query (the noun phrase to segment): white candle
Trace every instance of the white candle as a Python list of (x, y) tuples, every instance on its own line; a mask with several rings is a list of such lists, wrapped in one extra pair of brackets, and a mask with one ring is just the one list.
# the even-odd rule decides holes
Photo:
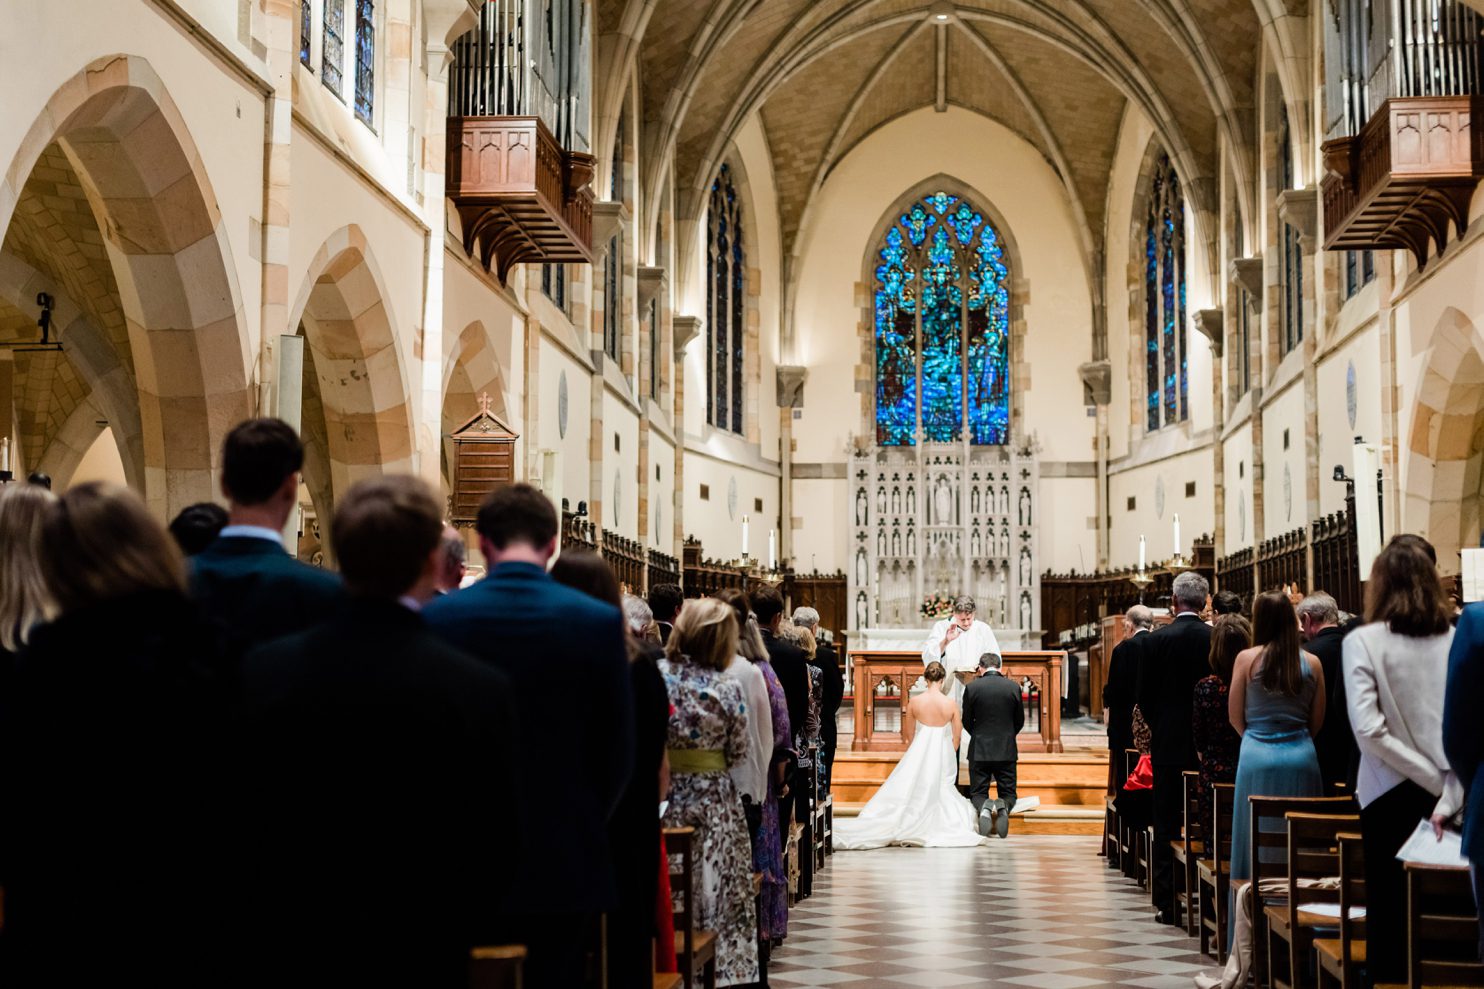
[(1182, 553), (1179, 516), (1176, 513), (1173, 517), (1173, 532), (1174, 552), (1175, 558), (1180, 558)]
[(741, 537), (741, 552), (744, 559), (748, 556), (748, 543), (749, 521), (748, 516), (744, 515), (742, 522)]
[(10, 437), (0, 438), (0, 471), (4, 471), (8, 472), (10, 469)]
[(768, 566), (770, 570), (776, 569), (776, 530), (770, 529), (769, 535), (768, 552)]
[(1139, 538), (1139, 571), (1144, 571), (1146, 567), (1146, 543), (1145, 538), (1142, 534)]

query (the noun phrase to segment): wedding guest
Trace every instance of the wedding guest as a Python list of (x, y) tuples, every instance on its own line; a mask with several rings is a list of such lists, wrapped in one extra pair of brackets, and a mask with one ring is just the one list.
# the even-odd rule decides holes
[[(667, 775), (665, 753), (670, 707), (666, 686), (657, 666), (655, 652), (629, 625), (626, 643), (634, 702), (634, 767), (608, 825), (618, 906), (607, 915), (607, 966), (609, 987), (647, 989), (653, 982), (652, 946), (656, 933), (652, 905), (655, 901), (657, 873), (653, 853), (659, 846), (661, 829), (658, 810)], [(595, 552), (584, 550), (564, 550), (550, 569), (553, 580), (623, 610), (627, 616), (635, 605), (649, 612), (644, 600), (621, 594), (619, 583), (609, 564)]]
[(1476, 907), (1480, 916), (1480, 958), (1484, 961), (1484, 781), (1480, 781), (1478, 770), (1484, 758), (1484, 720), (1479, 716), (1478, 701), (1484, 694), (1484, 604), (1472, 604), (1465, 607), (1459, 619), (1450, 653), (1444, 712), (1443, 737), (1446, 755), (1465, 792), (1463, 850), (1470, 862)]
[(667, 641), (675, 619), (685, 599), (680, 586), (673, 583), (660, 583), (652, 586), (649, 591), (647, 600), (657, 622), (662, 646)]
[(41, 471), (33, 471), (28, 475), (27, 482), (29, 484), (50, 491), (53, 485), (52, 479), (50, 475)]
[(1240, 615), (1244, 610), (1241, 598), (1236, 592), (1229, 590), (1220, 590), (1212, 597), (1211, 610), (1214, 615), (1233, 614)]
[[(8, 674), (12, 659), (28, 642), (34, 628), (48, 618), (52, 609), (52, 602), (41, 573), (39, 562), (43, 521), (57, 498), (45, 488), (33, 485), (10, 484), (0, 487), (0, 677)], [(0, 689), (0, 704), (4, 703), (4, 691)]]
[(199, 554), (216, 539), (229, 520), (227, 510), (213, 502), (203, 502), (191, 505), (181, 511), (170, 523), (169, 532), (186, 557), (193, 557)]
[(316, 628), (257, 647), (244, 659), (239, 732), (250, 883), (246, 940), (253, 948), (241, 960), (261, 986), (374, 985), (467, 986), (468, 951), (493, 933), (489, 902), (508, 885), (508, 854), (521, 843), (509, 812), (514, 717), (505, 676), (436, 637), (419, 615), (420, 603), (431, 597), (444, 568), (440, 503), (426, 483), (407, 475), (386, 475), (360, 481), (338, 499), (329, 537), (351, 600)]
[(821, 669), (823, 688), (821, 713), (821, 732), (824, 748), (824, 763), (821, 789), (827, 789), (836, 751), (838, 713), (843, 700), (844, 688), (843, 673), (837, 652), (820, 627), (820, 614), (813, 607), (800, 607), (795, 609), (792, 619), (794, 624), (809, 629), (817, 642), (816, 665)]
[[(783, 622), (779, 630), (779, 637), (799, 648), (805, 657), (809, 686), (805, 719), (802, 726), (796, 726), (795, 731), (794, 747), (799, 756), (801, 768), (807, 770), (815, 767), (818, 755), (822, 749), (823, 675), (816, 662), (817, 644), (812, 634), (807, 628)], [(807, 809), (801, 807), (801, 817)]]
[(747, 598), (740, 590), (724, 589), (715, 598), (733, 608), (739, 635), (738, 651), (724, 671), (726, 676), (737, 681), (741, 688), (748, 715), (749, 739), (744, 758), (730, 768), (733, 781), (743, 801), (750, 832), (755, 836), (761, 824), (762, 805), (767, 796), (767, 778), (774, 747), (771, 718), (762, 716), (768, 709), (768, 687), (754, 657), (746, 654), (751, 643), (743, 640), (742, 632), (746, 625), (748, 614)]
[(754, 664), (762, 675), (767, 693), (767, 706), (753, 709), (755, 721), (768, 721), (772, 748), (767, 760), (765, 796), (761, 803), (758, 823), (752, 834), (753, 870), (762, 875), (762, 888), (757, 901), (760, 938), (777, 943), (787, 935), (788, 907), (788, 879), (784, 859), (784, 835), (780, 820), (779, 798), (784, 788), (792, 758), (791, 745), (792, 737), (785, 694), (769, 659), (756, 619), (751, 615), (747, 596), (739, 590), (724, 589), (715, 596), (732, 607), (739, 627), (738, 652)]
[(747, 828), (740, 799), (728, 770), (745, 757), (749, 720), (740, 686), (723, 673), (737, 653), (737, 627), (733, 608), (716, 599), (691, 599), (682, 608), (666, 647), (666, 658), (660, 665), (673, 706), (668, 741), (673, 790), (663, 823), (668, 827), (693, 827), (696, 870), (708, 879), (696, 888), (696, 927), (716, 932), (716, 976), (718, 985), (740, 985), (758, 981), (757, 926), (751, 880), (752, 869)]
[[(807, 720), (811, 687), (806, 658), (802, 650), (778, 635), (783, 616), (784, 603), (777, 590), (764, 586), (752, 595), (752, 605), (773, 669), (783, 688), (786, 696), (790, 723), (796, 736)], [(790, 778), (780, 800), (784, 822), (793, 820), (797, 787), (795, 779)]]
[[(430, 626), (446, 640), (507, 675), (516, 712), (515, 780), (511, 799), (523, 834), (537, 835), (559, 855), (522, 854), (516, 858), (500, 894), (501, 936), (527, 947), (525, 982), (530, 989), (570, 989), (588, 984), (589, 961), (598, 953), (600, 915), (617, 904), (607, 823), (624, 791), (633, 767), (634, 703), (622, 619), (618, 608), (556, 583), (545, 570), (557, 546), (558, 524), (555, 508), (543, 493), (525, 483), (495, 488), (480, 508), (476, 525), (489, 576), (470, 587), (430, 602), (422, 613)], [(583, 690), (563, 690), (560, 726), (552, 722), (551, 696), (557, 681), (583, 684)], [(579, 771), (552, 765), (557, 752), (580, 753)]]
[[(1394, 856), (1422, 819), (1430, 819), (1440, 836), (1443, 823), (1462, 806), (1462, 784), (1449, 765), (1443, 746), (1443, 716), (1449, 651), (1453, 641), (1452, 607), (1434, 562), (1414, 537), (1394, 537), (1376, 558), (1366, 588), (1366, 625), (1344, 638), (1343, 663), (1350, 719), (1361, 755), (1356, 787), (1364, 850), (1368, 930), (1405, 930), (1406, 883), (1403, 866)], [(1368, 969), (1374, 982), (1404, 982), (1406, 969), (1405, 938), (1380, 938), (1368, 940)]]
[(623, 598), (623, 612), (627, 630), (634, 639), (654, 647), (653, 651), (657, 654), (662, 653), (658, 624), (654, 621), (652, 609), (644, 599), (632, 594), (626, 594)]
[(445, 595), (460, 589), (467, 571), (467, 548), (462, 535), (458, 529), (450, 524), (444, 524), (440, 539), (440, 555), (437, 579), (432, 595), (436, 597)]
[(1199, 681), (1194, 689), (1192, 735), (1200, 766), (1197, 790), (1202, 831), (1209, 842), (1213, 824), (1212, 786), (1217, 783), (1233, 783), (1236, 775), (1241, 738), (1232, 727), (1229, 710), (1229, 694), (1236, 657), (1252, 645), (1251, 624), (1239, 614), (1217, 614), (1213, 627), (1209, 662), (1212, 674)]
[(222, 773), (229, 676), (213, 632), (185, 596), (185, 564), (174, 542), (137, 496), (120, 486), (92, 483), (74, 486), (45, 511), (37, 562), (57, 618), (35, 629), (10, 681), (0, 739), (0, 882), (6, 896), (2, 982), (14, 986), (133, 984), (173, 987), (208, 985), (230, 964), (221, 957), (225, 910), (232, 906), (220, 866), (234, 839), (216, 798)]
[(1334, 793), (1339, 785), (1353, 790), (1359, 763), (1359, 753), (1349, 720), (1342, 664), (1342, 648), (1346, 632), (1340, 627), (1340, 612), (1333, 597), (1321, 591), (1308, 595), (1298, 604), (1297, 613), (1307, 650), (1320, 659), (1328, 691), (1325, 722), (1315, 740), (1324, 785), (1327, 793)]
[(1134, 748), (1133, 731), (1133, 711), (1136, 703), (1140, 651), (1153, 627), (1154, 621), (1152, 610), (1143, 605), (1134, 605), (1123, 618), (1125, 636), (1114, 648), (1110, 657), (1103, 695), (1110, 756), (1110, 792), (1116, 793), (1128, 771), (1125, 766), (1126, 750)]
[(1188, 570), (1173, 580), (1171, 607), (1175, 617), (1169, 624), (1151, 633), (1141, 648), (1138, 691), (1139, 706), (1151, 730), (1151, 759), (1153, 774), (1152, 810), (1155, 833), (1152, 849), (1152, 895), (1159, 923), (1175, 924), (1175, 898), (1171, 842), (1180, 838), (1183, 815), (1183, 771), (1200, 768), (1191, 735), (1194, 685), (1208, 674), (1211, 630), (1201, 618), (1210, 591), (1205, 577)]
[(230, 504), (228, 524), (214, 541), (191, 560), (190, 592), (207, 616), (222, 627), (231, 643), (243, 649), (317, 625), (337, 610), (345, 597), (339, 577), (299, 562), (285, 550), (283, 531), (297, 503), (303, 456), (301, 440), (290, 426), (279, 419), (261, 418), (242, 422), (229, 432), (223, 444), (221, 490)]

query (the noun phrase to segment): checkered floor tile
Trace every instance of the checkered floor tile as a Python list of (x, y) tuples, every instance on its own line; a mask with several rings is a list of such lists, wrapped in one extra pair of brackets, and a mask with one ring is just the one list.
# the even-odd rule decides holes
[(1096, 838), (1012, 835), (1011, 839), (969, 849), (893, 849), (836, 853), (815, 883), (814, 895), (791, 910), (789, 938), (773, 956), (768, 981), (780, 989), (839, 986), (848, 989), (935, 989), (939, 987), (1005, 986), (1032, 989), (1078, 989), (1095, 986), (1127, 986), (1145, 989), (1190, 989), (1197, 971), (1216, 972), (1216, 967), (1180, 929), (1155, 924), (1146, 894), (1096, 856)]

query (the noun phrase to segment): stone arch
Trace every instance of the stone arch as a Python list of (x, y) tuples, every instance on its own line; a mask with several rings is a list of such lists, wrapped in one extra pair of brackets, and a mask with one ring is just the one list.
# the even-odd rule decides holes
[(1403, 456), (1406, 466), (1402, 529), (1424, 535), (1435, 545), (1440, 567), (1447, 573), (1457, 572), (1461, 546), (1479, 546), (1484, 468), (1484, 337), (1470, 319), (1451, 307), (1443, 312), (1434, 328), (1419, 377)]
[(1023, 311), (1029, 288), (1014, 231), (992, 199), (971, 185), (941, 172), (918, 183), (896, 199), (880, 217), (863, 249), (861, 275), (861, 319), (858, 330), (864, 364), (857, 369), (857, 380), (869, 381), (869, 387), (861, 392), (859, 436), (875, 437), (874, 409), (876, 377), (874, 291), (877, 252), (888, 231), (913, 203), (937, 192), (943, 192), (973, 204), (994, 228), (1003, 243), (1009, 275), (1009, 341), (1010, 405), (1008, 445), (1017, 442), (1024, 432), (1023, 406), (1025, 392), (1029, 386), (1029, 373), (1023, 359), (1026, 325)]
[(487, 393), (491, 400), (490, 409), (495, 416), (508, 423), (511, 405), (504, 373), (496, 347), (482, 321), (476, 320), (467, 325), (453, 341), (443, 365), (440, 443), (442, 456), (442, 470), (445, 486), (451, 486), (451, 444), (448, 439), (452, 432), (469, 420), (479, 411), (479, 395)]
[(306, 443), (305, 477), (321, 518), (329, 518), (334, 498), (359, 479), (387, 471), (412, 472), (414, 443), (407, 379), (400, 357), (385, 284), (363, 231), (353, 224), (333, 232), (311, 259), (288, 325), (297, 327), (306, 340), (303, 433)]
[[(94, 393), (89, 393), (72, 411), (62, 426), (51, 438), (36, 468), (52, 477), (54, 488), (59, 491), (68, 487), (79, 465), (106, 427), (99, 421), (107, 418)], [(133, 485), (135, 479), (128, 475), (130, 464), (125, 458), (126, 479)], [(121, 442), (118, 449), (122, 455), (127, 451)]]
[(55, 142), (77, 172), (103, 235), (107, 257), (116, 279), (130, 343), (139, 412), (144, 494), (154, 512), (166, 517), (185, 505), (212, 497), (214, 468), (225, 432), (252, 412), (251, 365), (243, 305), (220, 211), (187, 126), (157, 73), (145, 58), (118, 53), (94, 61), (58, 89), (31, 127), (0, 184), (0, 230), (8, 229), (22, 187), (44, 150)]

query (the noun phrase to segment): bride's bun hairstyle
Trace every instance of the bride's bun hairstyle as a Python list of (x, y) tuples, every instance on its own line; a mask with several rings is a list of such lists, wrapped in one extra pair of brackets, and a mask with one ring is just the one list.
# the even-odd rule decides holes
[(946, 679), (946, 671), (944, 666), (939, 661), (932, 661), (925, 667), (924, 678), (929, 684), (938, 683)]

